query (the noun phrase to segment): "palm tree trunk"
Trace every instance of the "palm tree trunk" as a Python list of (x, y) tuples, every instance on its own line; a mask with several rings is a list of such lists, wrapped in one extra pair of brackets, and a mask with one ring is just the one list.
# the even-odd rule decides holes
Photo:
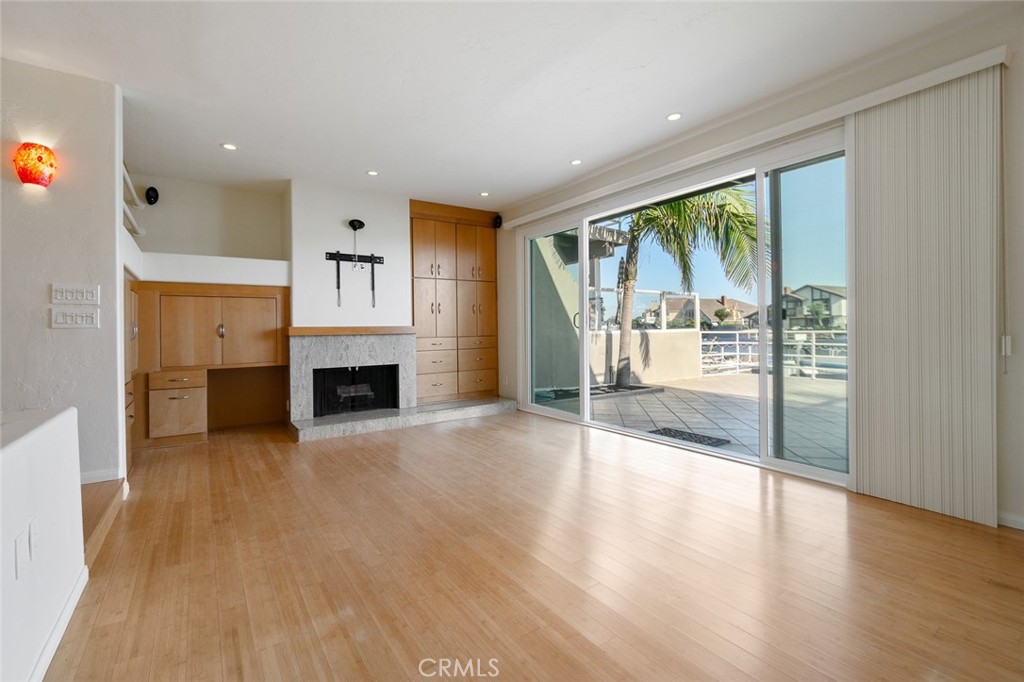
[(633, 306), (638, 268), (639, 238), (635, 231), (630, 229), (623, 271), (622, 290), (622, 300), (620, 310), (620, 334), (617, 365), (614, 385), (618, 388), (629, 388), (631, 379), (631, 342), (633, 319)]

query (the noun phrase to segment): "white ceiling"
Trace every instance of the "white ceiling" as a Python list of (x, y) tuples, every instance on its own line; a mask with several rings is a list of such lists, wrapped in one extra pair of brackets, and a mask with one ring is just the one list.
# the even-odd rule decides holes
[[(5, 58), (121, 84), (125, 95), (125, 162), (136, 173), (230, 184), (263, 184), (290, 178), (317, 178), (325, 183), (496, 210), (538, 194), (844, 66), (990, 8), (972, 2), (846, 3), (411, 3), (2, 3), (2, 53)], [(218, 144), (237, 143), (238, 152), (223, 152)], [(665, 115), (682, 111), (683, 119), (670, 124)]]

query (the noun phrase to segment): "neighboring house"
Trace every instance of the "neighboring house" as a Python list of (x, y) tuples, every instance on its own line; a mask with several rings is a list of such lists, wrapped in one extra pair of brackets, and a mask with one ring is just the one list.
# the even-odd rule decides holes
[[(700, 298), (700, 318), (702, 327), (745, 327), (749, 326), (748, 316), (758, 310), (756, 305), (730, 298), (724, 295), (719, 298)], [(692, 298), (672, 297), (665, 300), (665, 317), (669, 328), (693, 327), (694, 317), (694, 302)], [(656, 301), (646, 308), (635, 320), (641, 327), (660, 328), (661, 312), (660, 302)], [(716, 313), (723, 308), (729, 311), (729, 316), (724, 320), (720, 320)]]
[[(783, 329), (846, 329), (848, 316), (847, 309), (847, 290), (846, 286), (816, 285), (807, 284), (797, 289), (786, 287), (782, 295), (783, 307), (785, 311), (783, 325)], [(746, 317), (750, 326), (755, 326), (759, 323), (756, 310)], [(769, 320), (771, 321), (773, 306), (768, 305)]]

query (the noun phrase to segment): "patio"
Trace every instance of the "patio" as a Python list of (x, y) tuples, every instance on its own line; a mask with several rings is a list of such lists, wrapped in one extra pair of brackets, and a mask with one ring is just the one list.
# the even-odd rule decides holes
[[(664, 390), (630, 395), (614, 394), (597, 397), (592, 401), (593, 421), (647, 433), (662, 428), (672, 428), (731, 441), (717, 448), (745, 457), (757, 458), (759, 445), (758, 374), (742, 373), (711, 376), (668, 382), (658, 385)], [(786, 377), (785, 444), (784, 459), (838, 471), (847, 470), (847, 450), (846, 380)], [(546, 403), (551, 407), (571, 410), (579, 400), (563, 400)]]

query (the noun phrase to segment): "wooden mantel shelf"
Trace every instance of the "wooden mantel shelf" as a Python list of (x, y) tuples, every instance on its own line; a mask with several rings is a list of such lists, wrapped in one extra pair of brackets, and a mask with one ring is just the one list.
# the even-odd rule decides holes
[(288, 336), (338, 336), (361, 335), (388, 335), (415, 334), (413, 326), (391, 326), (387, 327), (288, 327)]

